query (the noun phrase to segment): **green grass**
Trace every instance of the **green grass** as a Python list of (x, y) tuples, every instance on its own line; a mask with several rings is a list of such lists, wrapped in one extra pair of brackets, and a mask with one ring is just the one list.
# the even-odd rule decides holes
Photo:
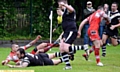
[[(73, 67), (72, 70), (66, 70), (68, 71), (63, 70), (63, 68), (65, 65), (63, 62), (62, 64), (55, 66), (39, 66), (33, 67), (23, 68), (19, 68), (21, 69), (17, 68), (16, 69), (14, 68), (10, 68), (6, 66), (2, 66), (0, 63), (0, 70), (34, 70), (36, 72), (120, 72), (120, 46), (115, 47), (111, 46), (107, 46), (107, 56), (105, 57), (101, 57), (101, 61), (104, 65), (105, 66), (101, 67), (96, 66), (96, 63), (94, 53), (91, 54), (89, 58), (89, 61), (85, 61), (85, 60), (81, 55), (85, 52), (83, 51), (77, 51), (77, 53), (75, 55), (75, 60), (73, 61), (71, 61), (72, 67)], [(10, 52), (10, 48), (0, 48), (0, 61), (4, 60), (9, 53)], [(53, 48), (55, 49), (51, 49), (53, 50), (48, 52), (51, 53), (58, 51), (58, 48)], [(31, 48), (26, 51), (30, 52), (33, 48)], [(12, 62), (10, 62), (10, 64), (15, 64)]]

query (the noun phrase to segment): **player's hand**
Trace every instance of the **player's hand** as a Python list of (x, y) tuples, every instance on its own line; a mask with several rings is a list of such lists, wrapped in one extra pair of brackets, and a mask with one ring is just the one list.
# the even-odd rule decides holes
[(35, 38), (38, 40), (43, 37), (40, 36), (42, 35), (39, 35)]
[(16, 62), (16, 65), (21, 65), (21, 63), (23, 62), (20, 61)]
[(64, 2), (60, 2), (61, 7), (62, 6), (65, 6), (65, 3)]
[(80, 38), (81, 34), (81, 32), (78, 32), (77, 38)]
[(109, 28), (112, 30), (116, 29), (115, 28), (115, 25), (113, 25)]
[(7, 64), (8, 67), (13, 68), (14, 68), (14, 66), (9, 64)]
[(5, 65), (5, 61), (6, 60), (2, 61), (2, 65)]
[(56, 28), (55, 29), (54, 27), (53, 32), (55, 32)]
[(92, 9), (92, 12), (95, 12), (95, 9)]

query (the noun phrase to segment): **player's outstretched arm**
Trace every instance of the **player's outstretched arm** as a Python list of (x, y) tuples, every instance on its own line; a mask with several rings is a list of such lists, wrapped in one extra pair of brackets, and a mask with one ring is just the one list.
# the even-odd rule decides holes
[(7, 64), (11, 61), (13, 60), (12, 56), (9, 54), (6, 59), (7, 60), (3, 60), (2, 63), (2, 65), (6, 65)]
[(9, 63), (9, 60), (3, 60), (2, 63), (2, 65), (5, 65)]
[(81, 35), (81, 31), (83, 27), (88, 21), (88, 19), (84, 19), (81, 23), (79, 27), (78, 34), (79, 36), (78, 37), (82, 36)]
[(13, 65), (7, 64), (8, 67), (13, 68), (24, 68), (28, 66), (28, 63), (26, 62), (24, 62), (20, 65)]
[(19, 47), (22, 48), (26, 50), (27, 49), (34, 45), (41, 37), (39, 34), (35, 39), (28, 44), (24, 46)]
[(31, 45), (35, 44), (41, 37), (39, 34), (34, 40), (29, 43)]

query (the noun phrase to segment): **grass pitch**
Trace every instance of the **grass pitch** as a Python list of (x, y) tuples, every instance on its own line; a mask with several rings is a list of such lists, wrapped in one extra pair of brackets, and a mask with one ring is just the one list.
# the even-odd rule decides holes
[[(76, 60), (72, 61), (71, 60), (72, 70), (63, 70), (63, 68), (65, 65), (66, 64), (62, 63), (56, 66), (37, 66), (33, 67), (21, 68), (10, 68), (6, 66), (2, 66), (0, 63), (0, 70), (34, 70), (34, 72), (120, 72), (120, 46), (112, 47), (114, 46), (107, 46), (107, 56), (105, 57), (101, 57), (101, 62), (105, 65), (102, 67), (96, 66), (96, 63), (94, 53), (91, 54), (89, 58), (89, 61), (84, 61), (86, 60), (82, 57), (82, 53), (83, 55), (84, 51), (77, 51), (77, 53), (75, 55), (75, 59)], [(0, 48), (0, 62), (5, 59), (6, 59), (7, 55), (10, 53), (11, 49), (9, 48)], [(51, 53), (59, 51), (58, 48), (53, 48), (52, 51), (47, 52), (50, 53)], [(26, 51), (29, 52), (33, 49), (33, 47), (29, 49)], [(15, 64), (12, 62), (10, 62), (10, 64)]]

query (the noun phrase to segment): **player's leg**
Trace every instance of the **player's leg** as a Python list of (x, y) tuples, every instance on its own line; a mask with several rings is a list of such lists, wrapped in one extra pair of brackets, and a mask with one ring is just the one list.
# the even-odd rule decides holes
[(53, 60), (48, 57), (52, 56), (51, 57), (54, 55), (50, 54), (52, 55), (48, 54), (42, 53), (39, 55), (41, 55), (44, 62), (44, 65), (56, 65), (63, 62), (62, 58), (56, 59), (58, 60)]
[(57, 65), (63, 62), (64, 61), (60, 58), (56, 60), (54, 60), (52, 59), (54, 65)]
[[(56, 55), (58, 56), (59, 55), (60, 58), (61, 54), (60, 52), (55, 52), (55, 53), (48, 54), (49, 59), (52, 59), (56, 57)], [(57, 54), (58, 54), (58, 55)]]
[[(49, 44), (45, 43), (42, 43), (40, 44), (33, 49), (31, 53), (34, 54), (39, 50), (44, 48)], [(40, 50), (43, 51), (45, 50)]]
[(106, 55), (106, 42), (108, 38), (108, 36), (109, 35), (103, 34), (102, 39), (103, 44), (102, 49), (102, 56), (105, 57)]
[(100, 61), (100, 59), (99, 50), (102, 44), (102, 40), (101, 42), (100, 37), (98, 31), (99, 30), (88, 30), (88, 34), (90, 39), (91, 39), (92, 42), (93, 40), (94, 48), (94, 52), (96, 59), (97, 65), (99, 66), (103, 66), (103, 65)]
[(117, 46), (120, 42), (120, 40), (116, 38), (118, 37), (116, 36), (117, 37), (113, 37), (109, 38), (111, 39), (111, 42), (113, 46)]
[[(62, 58), (66, 65), (65, 70), (66, 68), (71, 69), (71, 66), (69, 60), (69, 56), (67, 52), (66, 51), (66, 44), (64, 43), (64, 39), (62, 39), (60, 43), (60, 50), (62, 57)], [(70, 46), (69, 43), (68, 45)], [(65, 49), (64, 50), (64, 48), (65, 48)], [(68, 50), (68, 49), (67, 48), (67, 50)]]
[(83, 50), (89, 55), (88, 49), (88, 45), (72, 45), (68, 47), (69, 49), (69, 53), (73, 54), (77, 53), (75, 52), (79, 50)]
[(103, 65), (100, 61), (100, 54), (99, 56), (100, 52), (99, 54), (100, 47), (102, 43), (103, 42), (99, 40), (95, 40), (96, 41), (93, 41), (94, 46), (95, 45), (94, 53), (96, 58), (97, 65), (99, 66), (103, 66)]
[[(95, 47), (94, 44), (89, 50), (89, 54), (90, 54), (94, 51)], [(88, 61), (88, 57), (89, 57), (85, 52), (82, 56), (84, 57), (86, 61)]]
[(69, 60), (69, 54), (68, 56), (69, 52), (69, 47), (73, 42), (76, 38), (77, 36), (77, 32), (69, 31), (71, 32), (64, 32), (63, 37), (60, 42), (60, 50), (62, 57), (63, 61), (65, 62), (66, 66), (64, 69), (71, 69), (72, 68), (70, 63)]

